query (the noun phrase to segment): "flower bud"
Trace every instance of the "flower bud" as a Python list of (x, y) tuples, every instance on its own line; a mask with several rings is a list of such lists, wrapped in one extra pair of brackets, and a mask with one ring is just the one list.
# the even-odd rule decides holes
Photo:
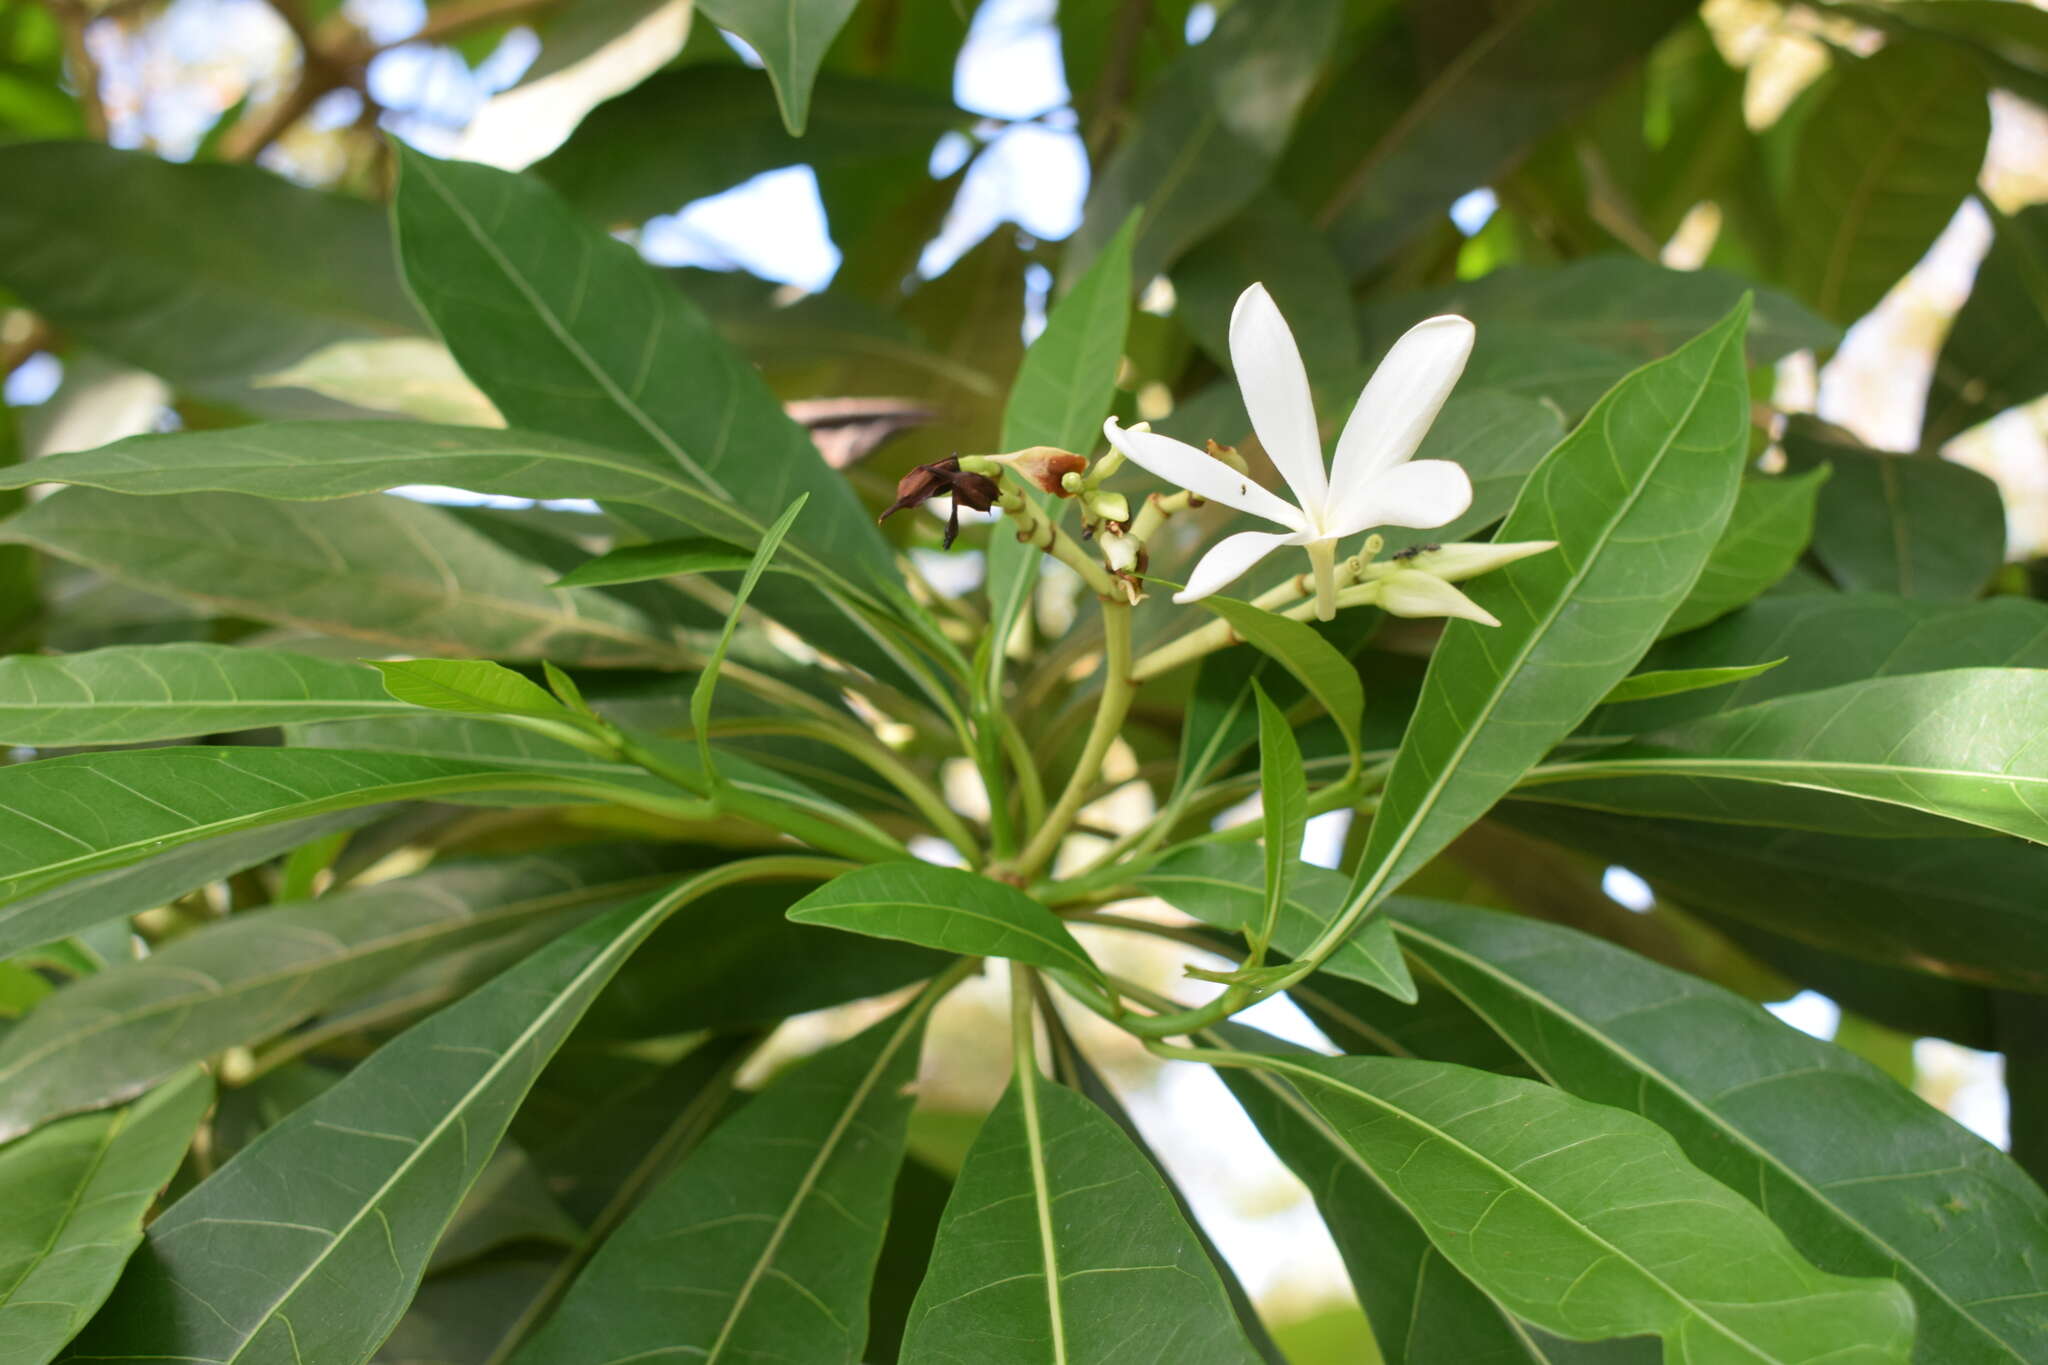
[(1132, 517), (1127, 497), (1121, 493), (1096, 490), (1082, 494), (1084, 512), (1091, 521), (1121, 526), (1128, 524)]
[(1107, 566), (1113, 573), (1126, 574), (1136, 572), (1140, 566), (1140, 553), (1142, 548), (1134, 538), (1124, 534), (1106, 530), (1096, 539)]
[(1413, 547), (1398, 552), (1383, 563), (1371, 566), (1367, 575), (1379, 575), (1407, 569), (1423, 572), (1447, 582), (1459, 582), (1504, 566), (1523, 558), (1555, 548), (1556, 540), (1500, 543), (1456, 543)]
[(1500, 621), (1475, 603), (1461, 591), (1433, 574), (1408, 568), (1398, 568), (1384, 577), (1376, 580), (1368, 587), (1375, 589), (1378, 606), (1391, 615), (1408, 618), (1457, 617), (1489, 626), (1500, 626)]

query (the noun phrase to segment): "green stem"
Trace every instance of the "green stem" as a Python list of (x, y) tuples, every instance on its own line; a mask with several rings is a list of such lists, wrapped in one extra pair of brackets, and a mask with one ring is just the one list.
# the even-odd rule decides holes
[(1121, 601), (1104, 600), (1105, 674), (1095, 716), (1077, 765), (1044, 823), (1039, 826), (1012, 868), (1018, 880), (1026, 883), (1049, 862), (1098, 779), (1102, 762), (1120, 730), (1136, 690), (1131, 674), (1132, 638), (1131, 608)]
[(1102, 563), (1084, 549), (1050, 519), (1043, 515), (1037, 507), (1021, 490), (1006, 487), (999, 504), (1007, 516), (1013, 520), (1018, 539), (1034, 545), (1074, 570), (1093, 591), (1104, 598), (1123, 599), (1123, 594)]
[(1044, 822), (1047, 812), (1045, 793), (1041, 776), (1021, 729), (1006, 710), (998, 713), (1001, 744), (1009, 759), (1020, 789), (1025, 827), (1036, 828)]

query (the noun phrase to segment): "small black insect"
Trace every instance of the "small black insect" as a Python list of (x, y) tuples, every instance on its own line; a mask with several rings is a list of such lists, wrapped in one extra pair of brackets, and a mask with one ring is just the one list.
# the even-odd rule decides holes
[(1395, 561), (1404, 561), (1413, 558), (1422, 553), (1435, 551), (1443, 548), (1438, 544), (1430, 543), (1407, 547), (1393, 554), (1390, 558)]

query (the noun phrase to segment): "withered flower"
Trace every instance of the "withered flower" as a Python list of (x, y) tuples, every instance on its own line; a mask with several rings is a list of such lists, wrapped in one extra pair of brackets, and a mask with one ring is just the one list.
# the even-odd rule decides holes
[(878, 522), (901, 510), (922, 505), (935, 497), (950, 497), (952, 506), (942, 544), (949, 549), (959, 532), (959, 508), (964, 505), (977, 511), (988, 511), (1000, 495), (999, 483), (984, 475), (962, 471), (956, 456), (913, 468), (899, 481), (896, 500), (879, 515)]

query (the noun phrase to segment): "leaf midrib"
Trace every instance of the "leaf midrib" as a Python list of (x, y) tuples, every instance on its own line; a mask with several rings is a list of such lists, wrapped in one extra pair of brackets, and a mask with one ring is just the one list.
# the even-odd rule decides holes
[[(1845, 1225), (1864, 1235), (1871, 1244), (1962, 1318), (2024, 1365), (2026, 1359), (2011, 1344), (1973, 1316), (1911, 1260), (1894, 1249), (1884, 1237), (1830, 1199), (1801, 1172), (1783, 1162), (1685, 1088), (1583, 1016), (1569, 1010), (1548, 995), (1527, 986), (1490, 963), (1396, 916), (1396, 932), (1457, 960), (1494, 980), (1512, 995), (1543, 1010), (1569, 1030), (1601, 1046), (1639, 1075), (1655, 1081), (1664, 1092), (1699, 1114), (1716, 1131), (1752, 1153), (1758, 1161), (1807, 1194), (1817, 1204), (1834, 1211)], [(1441, 973), (1437, 978), (1483, 1019), (1548, 1083), (1568, 1092), (1547, 1067), (1479, 1002)]]

